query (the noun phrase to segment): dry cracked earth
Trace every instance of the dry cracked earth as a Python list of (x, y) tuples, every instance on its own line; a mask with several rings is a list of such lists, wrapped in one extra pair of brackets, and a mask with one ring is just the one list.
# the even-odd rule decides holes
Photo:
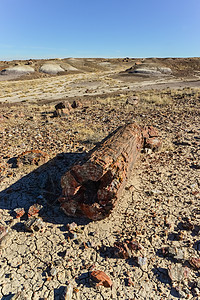
[[(100, 95), (78, 95), (75, 99), (80, 101), (79, 106), (61, 117), (55, 117), (54, 107), (58, 100), (53, 99), (37, 101), (2, 101), (0, 116), (0, 141), (1, 145), (0, 160), (0, 236), (1, 240), (0, 259), (0, 299), (153, 299), (200, 299), (200, 123), (200, 90), (196, 87), (184, 87), (172, 89), (166, 86), (152, 89), (141, 89), (125, 88), (127, 82), (123, 82), (124, 90)], [(82, 157), (100, 141), (119, 126), (128, 122), (136, 122), (142, 125), (152, 125), (158, 130), (162, 139), (162, 148), (157, 152), (147, 151), (141, 154), (128, 180), (122, 196), (109, 218), (99, 221), (92, 221), (82, 218), (69, 218), (61, 211), (57, 199), (61, 193), (60, 178), (76, 161)], [(22, 152), (32, 150), (41, 150), (48, 154), (47, 162), (38, 165), (28, 162), (17, 164), (17, 158)], [(128, 253), (128, 258), (123, 258), (116, 255), (115, 242), (125, 242), (132, 239), (137, 247)], [(106, 273), (112, 282), (112, 287), (96, 286), (90, 275), (93, 270), (100, 270)], [(36, 217), (40, 221), (38, 226), (28, 228), (27, 224), (29, 208), (34, 204), (41, 208)], [(21, 218), (16, 218), (16, 208), (23, 208), (25, 213)], [(138, 97), (136, 102), (128, 101), (133, 95)], [(5, 228), (7, 234), (3, 237)], [(68, 97), (69, 102), (74, 98)]]

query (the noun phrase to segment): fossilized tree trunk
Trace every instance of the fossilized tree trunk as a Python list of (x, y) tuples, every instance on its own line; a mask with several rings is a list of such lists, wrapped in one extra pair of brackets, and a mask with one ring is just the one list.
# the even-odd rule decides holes
[(89, 153), (87, 159), (73, 166), (61, 179), (61, 185), (63, 189), (62, 196), (58, 199), (61, 203), (61, 207), (67, 215), (74, 216), (81, 216), (83, 215), (93, 220), (99, 220), (108, 216), (115, 205), (117, 199), (121, 193), (128, 177), (139, 154), (144, 143), (144, 140), (141, 128), (135, 124), (128, 124), (128, 125), (120, 127), (111, 134)]
[(125, 185), (131, 171), (137, 158), (140, 153), (142, 148), (149, 148), (156, 151), (161, 145), (157, 130), (152, 127), (144, 127), (142, 128), (135, 124), (129, 124), (120, 127), (112, 133), (90, 152), (86, 158), (72, 167), (61, 179), (61, 185), (63, 189), (62, 196), (58, 199), (61, 203), (61, 207), (68, 216), (85, 216), (93, 220), (99, 220), (108, 216), (114, 207)]

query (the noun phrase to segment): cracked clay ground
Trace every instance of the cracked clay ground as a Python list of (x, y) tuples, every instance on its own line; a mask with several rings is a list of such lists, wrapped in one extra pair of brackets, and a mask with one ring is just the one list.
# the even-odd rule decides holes
[[(2, 105), (0, 127), (1, 131), (1, 150), (0, 157), (1, 175), (0, 209), (2, 226), (8, 226), (9, 232), (1, 244), (0, 273), (0, 299), (62, 299), (64, 288), (73, 285), (72, 299), (181, 299), (200, 299), (200, 291), (199, 268), (190, 263), (192, 257), (199, 259), (200, 249), (200, 159), (200, 143), (199, 92), (184, 93), (180, 91), (169, 95), (170, 103), (146, 103), (142, 96), (137, 106), (125, 105), (125, 96), (108, 101), (101, 99), (85, 103), (83, 98), (83, 107), (75, 109), (70, 115), (60, 118), (52, 118), (53, 104), (40, 105), (38, 104)], [(116, 208), (107, 219), (96, 222), (78, 218), (67, 217), (60, 209), (56, 200), (60, 193), (60, 176), (79, 158), (116, 127), (128, 121), (136, 121), (140, 124), (156, 126), (163, 141), (163, 146), (159, 152), (142, 153), (134, 168)], [(49, 156), (49, 162), (40, 166), (14, 166), (14, 158), (24, 151), (32, 149), (44, 150)], [(28, 232), (24, 225), (27, 219), (27, 212), (30, 206), (36, 202), (43, 206), (38, 216), (43, 220), (43, 229), (37, 232)], [(140, 250), (131, 252), (131, 256), (128, 260), (114, 256), (114, 242), (133, 238), (141, 245)], [(110, 277), (113, 283), (111, 288), (95, 287), (90, 280), (90, 270), (102, 270)], [(17, 206), (24, 208), (26, 213), (21, 219), (15, 219), (14, 210)], [(72, 235), (66, 226), (74, 221), (77, 225), (75, 231)]]

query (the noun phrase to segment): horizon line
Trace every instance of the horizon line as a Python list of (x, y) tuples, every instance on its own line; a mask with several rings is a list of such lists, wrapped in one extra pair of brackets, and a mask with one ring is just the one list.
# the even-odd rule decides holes
[(0, 58), (0, 61), (14, 61), (19, 60), (17, 61), (34, 60), (43, 60), (60, 59), (62, 60), (65, 59), (75, 58), (80, 59), (92, 59), (90, 58), (97, 59), (121, 59), (125, 58), (132, 59), (144, 59), (151, 58), (149, 59), (158, 58), (200, 58), (200, 56), (106, 56), (81, 56), (70, 56), (68, 57), (48, 57), (44, 58), (40, 57), (36, 58), (28, 57), (30, 58), (10, 58), (4, 59)]

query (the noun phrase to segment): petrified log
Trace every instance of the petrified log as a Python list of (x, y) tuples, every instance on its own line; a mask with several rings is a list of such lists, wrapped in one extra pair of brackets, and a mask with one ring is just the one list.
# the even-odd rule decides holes
[(141, 128), (136, 124), (128, 124), (117, 129), (92, 150), (88, 154), (86, 158), (75, 165), (61, 178), (62, 196), (58, 199), (61, 203), (61, 207), (68, 216), (85, 216), (93, 220), (98, 220), (103, 219), (109, 215), (114, 207), (124, 187), (136, 160), (143, 148), (148, 147), (152, 148), (152, 150), (157, 150), (161, 145), (157, 130), (150, 126)]
[(78, 163), (71, 168), (61, 179), (61, 185), (63, 189), (62, 196), (58, 199), (61, 203), (61, 207), (68, 216), (85, 216), (93, 220), (99, 220), (108, 216), (111, 212), (116, 203), (117, 198), (119, 197), (124, 187), (135, 162), (144, 144), (144, 140), (141, 128), (135, 124), (129, 124), (120, 127), (112, 133), (90, 152), (85, 160)]

